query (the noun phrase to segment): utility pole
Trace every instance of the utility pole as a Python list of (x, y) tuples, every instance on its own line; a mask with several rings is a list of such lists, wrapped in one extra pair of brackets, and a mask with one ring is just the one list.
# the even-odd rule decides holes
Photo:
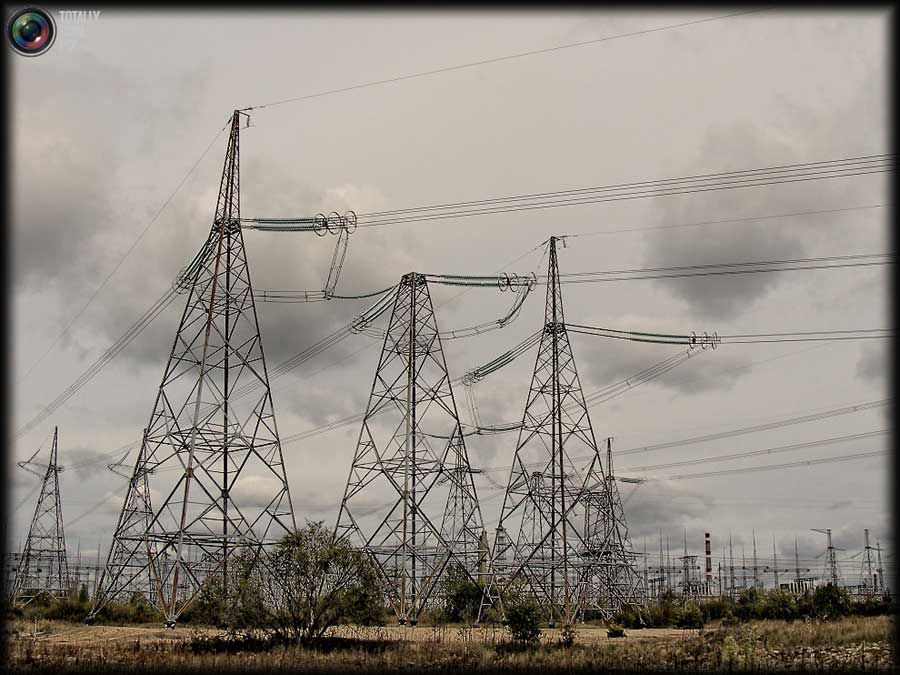
[(756, 544), (755, 531), (755, 527), (752, 532), (753, 550), (753, 588), (759, 588), (758, 562)]
[(799, 560), (798, 543), (796, 535), (795, 537), (795, 579), (797, 587), (797, 592), (799, 593), (801, 589), (800, 587), (801, 583), (800, 578), (801, 580), (800, 573)]
[(723, 569), (726, 565), (725, 548), (723, 544), (722, 551), (722, 559), (718, 566), (718, 588), (720, 597), (724, 597), (725, 593), (725, 588), (723, 582)]
[(735, 582), (734, 559), (733, 545), (732, 534), (729, 530), (729, 546), (730, 568), (730, 597), (735, 598)]
[(746, 571), (747, 571), (745, 547), (742, 543), (742, 590), (747, 590), (747, 578)]
[(774, 586), (776, 591), (780, 589), (778, 573), (779, 573), (778, 566), (777, 554), (776, 543), (774, 533), (773, 535), (773, 556), (774, 578)]
[[(659, 570), (660, 576), (659, 587), (662, 589), (664, 585), (664, 581), (667, 580), (667, 575), (664, 571), (665, 560), (663, 550), (663, 537), (661, 527), (659, 533)], [(661, 596), (662, 591), (661, 589), (660, 593)]]
[(666, 569), (667, 585), (667, 589), (671, 589), (673, 585), (671, 576), (672, 574), (672, 569), (670, 552), (669, 539), (668, 534), (666, 537)]
[(877, 541), (876, 544), (877, 558), (877, 562), (878, 566), (877, 571), (881, 594), (884, 595), (888, 592), (888, 588), (884, 578), (881, 556), (880, 541)]
[(644, 585), (645, 589), (649, 589), (648, 566), (647, 552), (646, 543), (646, 535), (643, 539), (643, 571)]

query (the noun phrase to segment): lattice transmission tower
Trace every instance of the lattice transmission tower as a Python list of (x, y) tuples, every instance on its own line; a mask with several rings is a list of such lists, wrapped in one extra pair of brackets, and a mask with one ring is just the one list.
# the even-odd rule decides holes
[(108, 465), (109, 470), (129, 479), (124, 505), (118, 519), (106, 565), (100, 573), (98, 588), (105, 588), (108, 576), (119, 574), (119, 580), (115, 587), (107, 589), (107, 600), (126, 601), (136, 592), (144, 594), (151, 599), (158, 597), (159, 589), (152, 568), (148, 561), (154, 559), (154, 552), (158, 547), (146, 534), (151, 531), (154, 514), (151, 501), (148, 477), (150, 470), (146, 469), (145, 457), (147, 450), (147, 431), (145, 428), (134, 469), (129, 476), (119, 468), (124, 458), (116, 463)]
[(566, 329), (557, 260), (557, 237), (551, 237), (544, 326), (492, 553), (492, 575), (485, 594), (485, 604), (501, 602), (505, 591), (524, 581), (543, 608), (551, 625), (560, 620), (564, 625), (573, 623), (586, 609), (594, 609), (609, 617), (624, 604), (638, 601), (640, 578), (633, 566), (633, 556), (613, 474), (605, 475)]
[(36, 454), (26, 461), (18, 462), (18, 466), (34, 474), (43, 480), (23, 553), (13, 587), (13, 603), (27, 604), (43, 592), (57, 598), (65, 597), (70, 589), (70, 582), (65, 540), (59, 481), (59, 474), (63, 469), (58, 463), (58, 428), (54, 428), (53, 437), (49, 460), (43, 473), (31, 467), (45, 467), (33, 461)]
[(474, 582), (487, 555), (483, 542), (482, 518), (427, 281), (423, 274), (404, 274), (398, 288), (336, 525), (335, 537), (365, 549), (381, 573), (385, 594), (400, 623), (415, 625), (423, 609), (440, 601), (440, 583), (451, 566), (460, 569)]
[(585, 539), (587, 546), (581, 553), (591, 564), (586, 566), (587, 573), (583, 582), (583, 604), (585, 608), (598, 610), (605, 619), (610, 619), (624, 606), (640, 606), (646, 604), (646, 582), (637, 570), (636, 563), (637, 554), (634, 550), (630, 541), (624, 509), (613, 469), (612, 448), (612, 438), (607, 438), (604, 489), (598, 493), (585, 494)]
[[(234, 111), (214, 219), (209, 235), (197, 256), (180, 276), (179, 287), (188, 296), (147, 428), (140, 459), (136, 462), (103, 581), (95, 597), (91, 618), (110, 600), (148, 574), (147, 598), (162, 611), (167, 627), (174, 627), (180, 614), (190, 605), (208, 575), (221, 576), (227, 588), (229, 558), (241, 551), (264, 565), (266, 548), (296, 528), (271, 394), (240, 219), (239, 144), (241, 111)], [(161, 496), (150, 520), (127, 511), (142, 501), (133, 494), (145, 483)]]

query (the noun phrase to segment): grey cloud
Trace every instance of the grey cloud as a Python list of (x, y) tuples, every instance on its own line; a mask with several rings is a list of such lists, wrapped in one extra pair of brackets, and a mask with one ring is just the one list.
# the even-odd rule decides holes
[(864, 380), (879, 383), (886, 381), (889, 366), (888, 359), (888, 347), (883, 340), (873, 340), (863, 345), (860, 356), (857, 362), (856, 373), (858, 377)]

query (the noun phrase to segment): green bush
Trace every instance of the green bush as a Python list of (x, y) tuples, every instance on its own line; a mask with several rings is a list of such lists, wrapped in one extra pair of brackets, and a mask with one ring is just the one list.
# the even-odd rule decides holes
[(724, 618), (727, 614), (733, 616), (735, 604), (731, 598), (725, 597), (721, 597), (716, 599), (705, 602), (700, 606), (706, 622)]
[(729, 608), (723, 615), (720, 623), (724, 626), (736, 626), (741, 622)]
[(565, 624), (561, 629), (560, 636), (560, 644), (564, 647), (569, 648), (573, 646), (576, 640), (577, 632), (573, 625), (569, 624)]
[(824, 586), (817, 587), (813, 593), (812, 598), (812, 603), (817, 617), (824, 619), (835, 618), (850, 614), (851, 606), (850, 596), (846, 589), (829, 584)]
[(625, 637), (625, 629), (620, 625), (613, 623), (608, 627), (607, 632), (607, 636), (610, 638), (614, 638)]
[(774, 590), (765, 595), (762, 605), (762, 617), (768, 619), (777, 619), (790, 622), (798, 617), (798, 607), (797, 602), (791, 594), (782, 591)]
[(626, 607), (613, 617), (613, 622), (626, 628), (635, 629), (639, 629), (648, 625), (648, 620), (642, 615), (647, 614), (647, 610), (637, 609)]
[(704, 624), (704, 619), (703, 614), (698, 606), (693, 603), (687, 603), (678, 613), (675, 619), (675, 626), (679, 628), (686, 629), (702, 628)]
[(738, 598), (734, 613), (741, 621), (748, 621), (754, 619), (761, 618), (763, 614), (765, 591), (752, 587), (741, 592)]
[(521, 592), (506, 599), (504, 603), (505, 607), (506, 622), (513, 640), (523, 646), (537, 642), (541, 632), (541, 615), (540, 608), (534, 598), (529, 594)]
[(443, 582), (445, 603), (441, 620), (448, 622), (463, 622), (469, 624), (473, 624), (477, 618), (483, 595), (483, 588), (471, 579), (459, 565), (456, 564), (449, 568)]

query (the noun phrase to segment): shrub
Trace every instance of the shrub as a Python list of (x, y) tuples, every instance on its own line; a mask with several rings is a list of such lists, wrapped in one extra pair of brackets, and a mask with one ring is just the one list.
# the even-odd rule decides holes
[(797, 602), (791, 594), (778, 590), (767, 593), (764, 599), (762, 611), (763, 618), (784, 620), (790, 622), (797, 618), (798, 614), (798, 607)]
[(363, 550), (353, 548), (347, 541), (336, 541), (332, 533), (320, 522), (310, 523), (303, 529), (285, 536), (270, 559), (271, 572), (259, 576), (266, 597), (271, 598), (274, 605), (270, 614), (273, 628), (278, 635), (286, 638), (304, 640), (321, 638), (330, 627), (343, 622), (371, 625), (379, 623), (383, 619), (384, 595), (382, 583), (377, 571)]
[(765, 593), (754, 587), (752, 587), (741, 592), (738, 598), (734, 613), (737, 617), (743, 621), (747, 621), (752, 619), (761, 618), (763, 614), (764, 598)]
[(693, 603), (687, 603), (678, 613), (675, 620), (676, 627), (684, 629), (702, 628), (704, 624), (704, 619), (703, 614), (698, 606)]
[(537, 642), (541, 632), (541, 615), (539, 606), (532, 596), (523, 592), (521, 592), (506, 598), (505, 603), (506, 622), (513, 640), (523, 646)]
[(620, 625), (613, 623), (608, 627), (607, 632), (607, 636), (610, 638), (616, 638), (625, 637), (625, 629)]
[(723, 618), (727, 615), (733, 615), (734, 611), (734, 603), (732, 599), (727, 597), (722, 597), (706, 602), (701, 605), (701, 611), (703, 612), (704, 618), (707, 622)]
[(560, 634), (560, 644), (564, 647), (569, 648), (573, 646), (577, 636), (577, 632), (573, 625), (569, 624), (565, 624), (562, 628)]
[(737, 626), (740, 622), (740, 620), (729, 608), (722, 616), (721, 624), (724, 626)]
[(821, 586), (815, 589), (812, 598), (812, 603), (817, 616), (824, 619), (846, 616), (850, 613), (850, 596), (846, 589), (845, 589), (830, 584), (825, 586)]
[(614, 623), (622, 626), (626, 628), (639, 629), (647, 625), (647, 620), (642, 616), (641, 611), (628, 607), (621, 610), (613, 619)]
[(459, 565), (456, 564), (449, 568), (443, 582), (445, 602), (442, 620), (450, 622), (464, 622), (468, 624), (473, 624), (477, 618), (483, 595), (483, 588), (471, 579)]

